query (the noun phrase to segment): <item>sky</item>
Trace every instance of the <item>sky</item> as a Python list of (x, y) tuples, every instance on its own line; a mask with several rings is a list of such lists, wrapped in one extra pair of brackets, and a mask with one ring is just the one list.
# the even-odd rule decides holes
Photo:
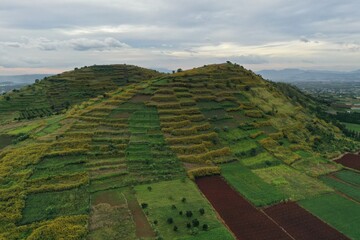
[(348, 71), (360, 69), (360, 0), (304, 0), (300, 1), (290, 0), (206, 0), (138, 0), (134, 1), (112, 0), (0, 0), (0, 75), (44, 73), (57, 73), (77, 67), (104, 64), (124, 63), (163, 70), (188, 69), (206, 64), (223, 62), (230, 60), (253, 70), (293, 68)]

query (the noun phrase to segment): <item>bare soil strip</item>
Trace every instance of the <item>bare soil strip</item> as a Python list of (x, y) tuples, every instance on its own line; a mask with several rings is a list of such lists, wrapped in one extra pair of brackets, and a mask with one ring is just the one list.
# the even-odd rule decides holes
[(148, 221), (139, 204), (135, 196), (130, 193), (126, 193), (126, 197), (128, 204), (128, 206), (132, 214), (135, 223), (136, 229), (136, 236), (139, 238), (151, 238), (156, 236)]
[(203, 177), (196, 180), (196, 182), (199, 188), (216, 210), (220, 216), (238, 239), (245, 240), (249, 239), (250, 240), (257, 239), (255, 240), (275, 239), (279, 240), (284, 239), (293, 239), (263, 213), (257, 209), (252, 205), (233, 189), (219, 176), (213, 176), (209, 177)]
[(321, 239), (332, 240), (342, 240), (349, 239), (344, 235), (325, 223), (302, 208), (297, 204), (293, 202), (283, 203), (268, 208), (263, 211), (275, 221), (297, 240), (317, 240)]
[(334, 161), (341, 164), (347, 167), (355, 169), (360, 171), (360, 155), (356, 154), (354, 154), (348, 153), (350, 154), (346, 154), (340, 158)]

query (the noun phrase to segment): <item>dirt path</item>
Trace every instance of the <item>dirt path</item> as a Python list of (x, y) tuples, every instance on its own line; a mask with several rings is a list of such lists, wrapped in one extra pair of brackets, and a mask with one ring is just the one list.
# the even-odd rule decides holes
[(136, 227), (136, 236), (139, 238), (151, 238), (156, 236), (148, 221), (139, 204), (136, 198), (133, 194), (129, 193), (126, 193), (125, 196), (127, 200), (128, 206), (132, 214)]

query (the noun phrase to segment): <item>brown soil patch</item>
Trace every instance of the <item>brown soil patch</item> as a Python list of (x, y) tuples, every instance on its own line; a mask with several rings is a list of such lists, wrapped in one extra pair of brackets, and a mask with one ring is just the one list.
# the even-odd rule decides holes
[(235, 235), (239, 239), (259, 240), (264, 239), (274, 239), (278, 240), (285, 239), (293, 239), (262, 212), (257, 209), (246, 200), (233, 189), (219, 176), (212, 176), (210, 177), (204, 177), (196, 180), (197, 185), (210, 202), (227, 225)]
[(356, 154), (352, 154), (350, 153), (346, 154), (340, 158), (334, 161), (341, 164), (347, 167), (352, 168), (358, 170), (360, 170), (360, 155)]
[(137, 103), (143, 103), (147, 101), (150, 101), (151, 97), (151, 95), (139, 94), (130, 99), (130, 102)]
[(320, 239), (335, 240), (350, 239), (345, 236), (322, 221), (311, 214), (294, 202), (284, 203), (273, 206), (266, 209), (263, 211), (267, 214), (282, 227), (293, 237), (297, 240), (316, 240)]
[(135, 222), (136, 230), (136, 236), (139, 238), (149, 238), (154, 237), (156, 236), (147, 219), (138, 202), (136, 198), (133, 194), (129, 193), (125, 196), (128, 202), (128, 206), (132, 214), (134, 222)]
[(5, 135), (0, 135), (0, 150), (9, 145), (13, 143), (11, 142), (16, 138), (15, 136)]

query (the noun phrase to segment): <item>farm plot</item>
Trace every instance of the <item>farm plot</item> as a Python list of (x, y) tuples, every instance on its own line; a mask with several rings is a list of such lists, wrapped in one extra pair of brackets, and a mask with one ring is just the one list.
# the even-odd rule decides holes
[(334, 193), (332, 194), (326, 194), (311, 198), (299, 201), (300, 206), (301, 206), (316, 216), (336, 229), (346, 235), (352, 239), (356, 240), (360, 239), (360, 228), (357, 226), (360, 226), (360, 204), (357, 203), (339, 195)]
[(196, 181), (197, 185), (213, 206), (221, 217), (236, 236), (239, 239), (291, 239), (291, 237), (287, 234), (264, 214), (258, 210), (243, 198), (235, 191), (219, 176), (208, 177), (198, 178)]
[(282, 162), (271, 155), (267, 152), (265, 151), (260, 153), (255, 156), (241, 159), (241, 163), (245, 166), (250, 168), (251, 169), (263, 168), (273, 166), (280, 165)]
[(264, 206), (276, 203), (286, 198), (286, 195), (282, 194), (277, 188), (267, 183), (260, 178), (250, 170), (245, 167), (239, 162), (234, 162), (221, 165), (221, 170), (222, 174), (227, 181), (242, 195), (255, 205), (258, 206)]
[(338, 191), (344, 194), (355, 201), (357, 201), (359, 204), (360, 202), (360, 186), (355, 186), (350, 184), (346, 182), (344, 182), (339, 179), (331, 177), (322, 177), (321, 180), (326, 184)]
[(345, 154), (345, 155), (341, 157), (342, 158), (336, 160), (336, 162), (341, 164), (347, 167), (352, 168), (358, 170), (360, 170), (360, 155), (356, 154)]
[(24, 224), (36, 221), (51, 219), (60, 216), (83, 214), (87, 214), (89, 209), (89, 196), (86, 189), (83, 187), (69, 190), (53, 192), (48, 192), (32, 194), (27, 197), (25, 203), (25, 207), (22, 214), (23, 216), (21, 223)]
[(151, 223), (154, 228), (163, 239), (206, 239), (213, 240), (218, 239), (221, 235), (221, 239), (228, 240), (233, 239), (232, 236), (220, 222), (217, 218), (215, 212), (209, 204), (201, 195), (193, 182), (187, 179), (179, 180), (165, 181), (152, 184), (140, 185), (135, 187), (136, 193), (138, 200)]
[(333, 240), (343, 240), (348, 239), (347, 237), (331, 227), (314, 216), (302, 208), (297, 204), (293, 202), (287, 203), (282, 203), (265, 209), (264, 212), (280, 225), (287, 232), (296, 240), (316, 240), (320, 239)]
[(136, 239), (135, 232), (135, 227), (130, 210), (129, 210), (127, 202), (122, 192), (118, 190), (109, 190), (92, 194), (91, 199), (91, 204), (92, 204), (89, 223), (89, 228), (90, 232), (87, 238), (91, 240), (112, 239)]
[(16, 138), (15, 136), (7, 135), (0, 135), (0, 150), (5, 147), (11, 144), (13, 140), (17, 139)]
[(356, 186), (360, 187), (360, 173), (355, 172), (347, 170), (342, 170), (344, 171), (341, 171), (334, 173), (334, 176), (339, 179), (346, 182)]
[(279, 165), (277, 166), (254, 170), (252, 171), (269, 184), (273, 186), (280, 192), (289, 199), (294, 200), (304, 199), (310, 197), (324, 193), (333, 191), (332, 189), (320, 181), (297, 171), (285, 165)]

